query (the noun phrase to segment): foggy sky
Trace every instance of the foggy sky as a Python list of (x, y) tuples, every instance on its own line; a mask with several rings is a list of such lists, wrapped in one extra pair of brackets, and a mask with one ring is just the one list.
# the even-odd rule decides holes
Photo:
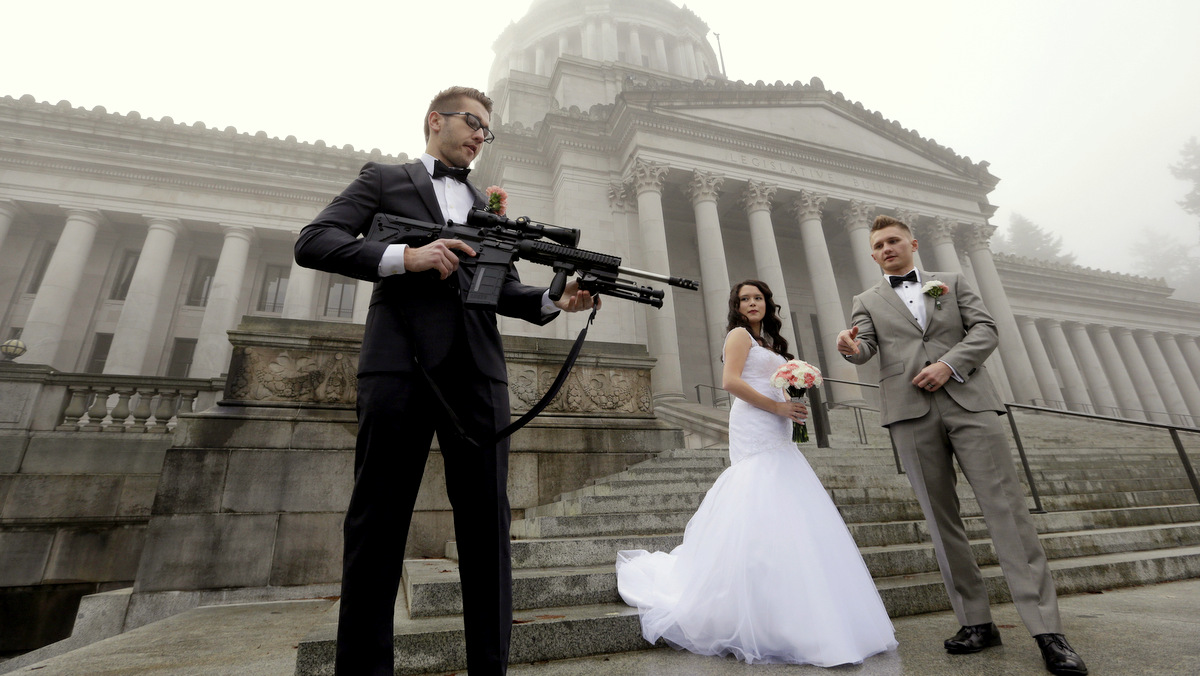
[[(820, 76), (825, 86), (976, 161), (987, 160), (1001, 181), (989, 200), (1000, 208), (990, 222), (1004, 230), (1013, 211), (1064, 237), (1064, 246), (1082, 265), (1123, 272), (1132, 271), (1122, 255), (1138, 232), (1149, 229), (1194, 245), (1200, 237), (1197, 220), (1176, 205), (1190, 187), (1168, 172), (1188, 138), (1200, 135), (1200, 3), (1193, 0), (1112, 1), (1014, 0), (986, 4), (946, 0), (827, 2), (695, 0), (686, 4), (719, 35), (727, 73), (732, 80), (802, 82)], [(0, 42), (0, 96), (32, 94), (37, 100), (127, 113), (267, 134), (414, 156), (423, 151), (420, 121), (431, 95), (451, 83), (487, 88), (493, 42), (506, 25), (526, 14), (530, 0), (469, 0), (421, 5), (405, 0), (330, 3), (230, 2), (191, 4), (140, 1), (103, 3), (72, 1), (5, 5), (5, 37)]]

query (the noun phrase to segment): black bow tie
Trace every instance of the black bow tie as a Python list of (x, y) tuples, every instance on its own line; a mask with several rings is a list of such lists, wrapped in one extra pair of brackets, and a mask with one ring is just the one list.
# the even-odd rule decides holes
[(466, 183), (470, 168), (449, 167), (439, 160), (435, 159), (432, 176), (435, 180), (444, 176)]
[(888, 276), (889, 282), (893, 288), (900, 286), (903, 282), (911, 282), (915, 283), (918, 282), (918, 278), (917, 271), (914, 269), (905, 275), (899, 276)]

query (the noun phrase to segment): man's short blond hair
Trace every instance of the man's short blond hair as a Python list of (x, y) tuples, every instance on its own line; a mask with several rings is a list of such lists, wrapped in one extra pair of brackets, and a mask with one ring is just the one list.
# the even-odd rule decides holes
[(893, 226), (898, 227), (907, 233), (910, 238), (912, 237), (912, 230), (908, 225), (897, 219), (886, 215), (878, 215), (870, 227), (870, 233), (872, 234), (882, 229)]
[(481, 91), (474, 88), (458, 86), (454, 86), (441, 91), (432, 99), (426, 112), (423, 127), (425, 139), (427, 143), (430, 137), (429, 118), (429, 113), (437, 111), (454, 112), (446, 110), (446, 106), (455, 106), (461, 98), (473, 99), (483, 105), (487, 112), (491, 115), (493, 108), (493, 101)]

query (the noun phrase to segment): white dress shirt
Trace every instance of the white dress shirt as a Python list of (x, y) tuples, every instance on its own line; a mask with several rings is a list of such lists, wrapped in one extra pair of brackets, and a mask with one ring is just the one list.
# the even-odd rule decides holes
[[(430, 175), (441, 212), (445, 220), (457, 223), (465, 223), (475, 202), (475, 195), (469, 186), (464, 182), (445, 176), (433, 179), (434, 157), (425, 152), (420, 158)], [(390, 244), (385, 250), (378, 267), (378, 272), (381, 277), (405, 273), (404, 254), (407, 244)], [(549, 299), (548, 290), (542, 295), (542, 315), (558, 312), (558, 307)]]
[[(925, 330), (927, 321), (925, 305), (922, 292), (923, 285), (920, 271), (915, 269), (917, 277), (917, 282), (905, 281), (892, 289), (894, 290), (916, 320), (921, 329)], [(959, 382), (963, 382), (954, 366), (943, 360), (939, 359), (938, 361), (945, 364), (951, 368), (953, 378)], [(890, 278), (894, 275), (883, 275), (890, 286)]]

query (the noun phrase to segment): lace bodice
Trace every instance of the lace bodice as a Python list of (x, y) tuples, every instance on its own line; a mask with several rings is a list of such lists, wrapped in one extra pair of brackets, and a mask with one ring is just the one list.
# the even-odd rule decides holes
[[(788, 419), (768, 412), (735, 398), (731, 406), (729, 430), (731, 464), (756, 453), (775, 450), (796, 451), (796, 445), (791, 440), (791, 425)], [(785, 401), (783, 390), (771, 386), (769, 380), (778, 368), (786, 361), (784, 357), (754, 342), (751, 348), (742, 371), (742, 379), (758, 392), (776, 401)], [(740, 332), (745, 329), (733, 329)]]

